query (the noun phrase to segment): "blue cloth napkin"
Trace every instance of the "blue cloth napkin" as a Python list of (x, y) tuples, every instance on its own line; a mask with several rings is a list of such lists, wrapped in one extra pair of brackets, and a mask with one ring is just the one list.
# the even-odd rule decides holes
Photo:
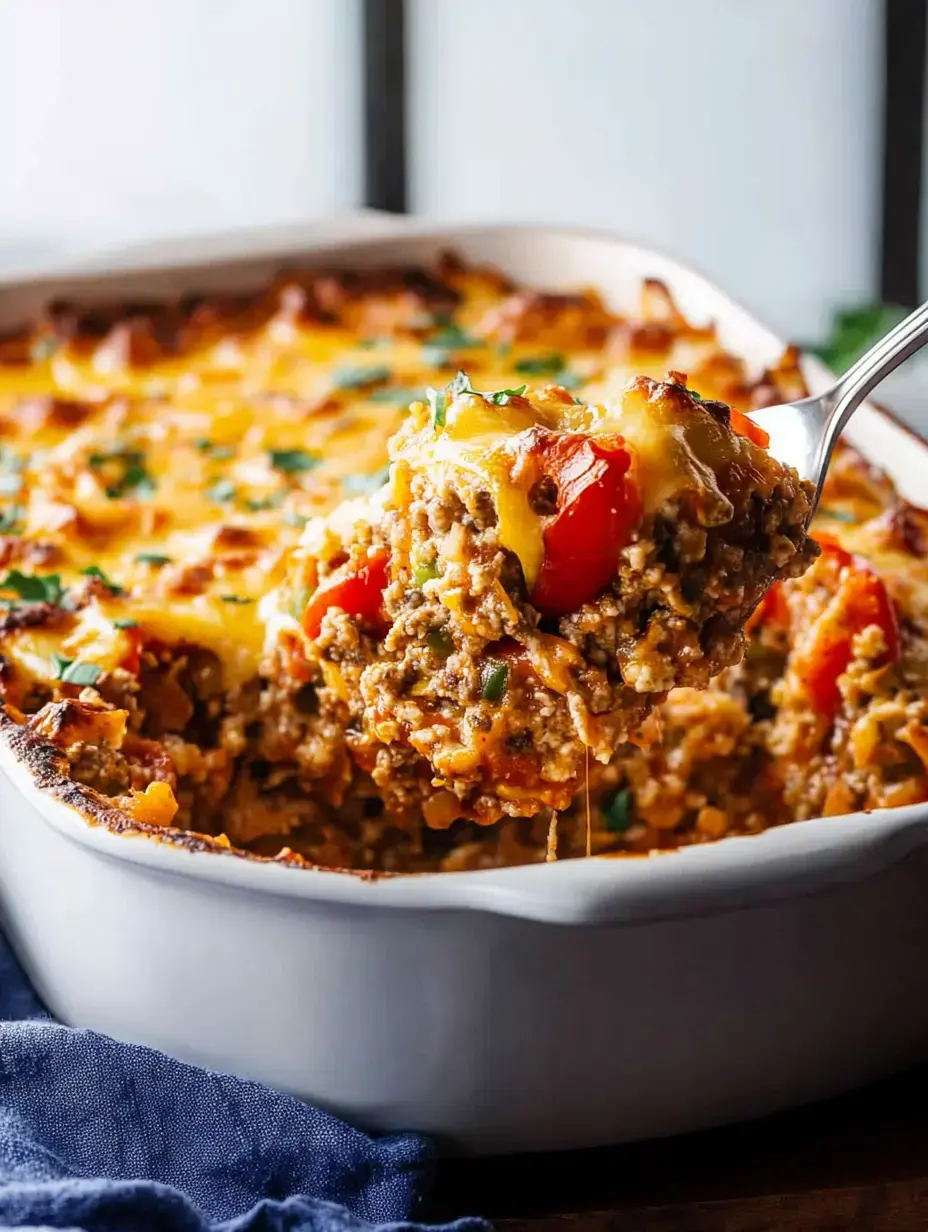
[[(0, 941), (0, 1228), (55, 1229), (79, 1232), (351, 1232), (408, 1220), (419, 1207), (431, 1167), (429, 1142), (411, 1132), (373, 1139), (317, 1109), (257, 1084), (191, 1067), (150, 1049), (122, 1044), (94, 1032), (63, 1027), (46, 1013), (4, 940)], [(483, 1221), (470, 1219), (443, 1226), (449, 1232), (489, 1232)]]

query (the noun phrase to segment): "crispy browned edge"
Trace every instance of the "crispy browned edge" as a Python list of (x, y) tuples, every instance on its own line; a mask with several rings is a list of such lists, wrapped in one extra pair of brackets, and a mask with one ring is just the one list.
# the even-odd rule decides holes
[(67, 772), (67, 761), (64, 754), (25, 723), (18, 723), (0, 705), (0, 740), (31, 776), (36, 788), (74, 810), (90, 825), (100, 826), (114, 834), (143, 837), (191, 852), (208, 852), (231, 856), (258, 864), (274, 864), (297, 868), (344, 873), (366, 881), (378, 880), (388, 876), (401, 875), (370, 870), (332, 869), (311, 863), (297, 853), (286, 851), (274, 857), (261, 856), (232, 846), (226, 846), (210, 836), (171, 827), (158, 827), (133, 821), (108, 803), (92, 789), (71, 779)]
[[(36, 788), (76, 811), (88, 824), (101, 826), (114, 834), (142, 836), (187, 851), (220, 854), (259, 864), (271, 864), (347, 874), (366, 881), (413, 874), (372, 870), (332, 869), (311, 863), (289, 849), (272, 858), (225, 845), (210, 836), (171, 827), (157, 827), (133, 821), (107, 803), (96, 791), (69, 778), (65, 755), (26, 724), (17, 723), (0, 704), (0, 739), (32, 776)], [(104, 301), (81, 310), (69, 303), (51, 303), (44, 324), (61, 339), (84, 337), (100, 338), (117, 324), (140, 321), (153, 328), (162, 355), (176, 349), (181, 331), (199, 307), (216, 304), (220, 317), (233, 318), (260, 306), (266, 294), (266, 286), (256, 292), (233, 296), (190, 295), (171, 305), (169, 301), (137, 302)], [(450, 289), (439, 281), (443, 270), (461, 267), (453, 251), (441, 252), (430, 270), (417, 266), (358, 271), (285, 268), (279, 272), (297, 279), (327, 276), (341, 282), (349, 294), (362, 295), (373, 289), (399, 285), (419, 292), (426, 301), (446, 298)], [(927, 441), (882, 404), (873, 403), (877, 410), (924, 447)], [(32, 331), (32, 326), (0, 334), (0, 343), (24, 340)], [(329, 314), (312, 304), (301, 306), (323, 319)], [(501, 275), (501, 285), (512, 288), (512, 282)]]

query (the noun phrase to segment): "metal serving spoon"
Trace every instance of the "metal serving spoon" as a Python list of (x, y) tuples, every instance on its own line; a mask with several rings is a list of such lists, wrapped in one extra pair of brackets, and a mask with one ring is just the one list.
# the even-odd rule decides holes
[(851, 415), (876, 386), (898, 366), (928, 342), (928, 302), (915, 310), (868, 351), (826, 392), (791, 403), (767, 408), (751, 414), (751, 419), (770, 435), (769, 451), (777, 459), (794, 467), (801, 478), (811, 480), (815, 485), (813, 512), (821, 493), (824, 477), (837, 440)]

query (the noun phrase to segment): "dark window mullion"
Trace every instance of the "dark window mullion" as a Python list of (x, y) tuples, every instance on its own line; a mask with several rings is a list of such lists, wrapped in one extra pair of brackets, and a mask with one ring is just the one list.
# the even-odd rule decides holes
[(367, 207), (397, 213), (406, 213), (408, 205), (406, 141), (405, 0), (362, 0), (364, 71), (364, 203)]
[(884, 0), (884, 88), (881, 277), (881, 292), (884, 303), (913, 308), (920, 300), (920, 237), (926, 66), (928, 54), (928, 0)]

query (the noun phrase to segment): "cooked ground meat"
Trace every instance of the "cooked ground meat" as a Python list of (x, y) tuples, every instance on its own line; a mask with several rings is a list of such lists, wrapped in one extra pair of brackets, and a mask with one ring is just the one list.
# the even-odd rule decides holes
[[(838, 541), (800, 578), (815, 551), (803, 536), (807, 496), (790, 475), (766, 465), (741, 411), (803, 395), (796, 352), (753, 381), (708, 328), (686, 323), (660, 283), (645, 283), (639, 316), (621, 320), (593, 294), (551, 295), (515, 287), (497, 273), (443, 260), (429, 271), (288, 272), (257, 295), (114, 307), (58, 305), (0, 354), (0, 700), (0, 728), (29, 730), (94, 816), (196, 832), (270, 856), (288, 848), (321, 865), (399, 871), (544, 860), (556, 828), (558, 857), (660, 850), (811, 816), (928, 798), (928, 669), (924, 515), (896, 499), (891, 483), (847, 448), (837, 453), (816, 527)], [(586, 521), (563, 516), (593, 471), (613, 486)], [(372, 581), (373, 605), (317, 601), (347, 577)], [(503, 444), (505, 472), (467, 469), (482, 435)], [(399, 428), (398, 465), (383, 491), (387, 441)], [(609, 420), (634, 375), (627, 423)], [(688, 489), (665, 490), (666, 474), (700, 476)], [(595, 549), (604, 537), (616, 546), (604, 575)], [(738, 451), (738, 460), (705, 454), (708, 440)], [(431, 450), (418, 467), (407, 448), (416, 437)], [(744, 621), (751, 623), (747, 658), (739, 665)], [(750, 615), (774, 576), (781, 581)]]

